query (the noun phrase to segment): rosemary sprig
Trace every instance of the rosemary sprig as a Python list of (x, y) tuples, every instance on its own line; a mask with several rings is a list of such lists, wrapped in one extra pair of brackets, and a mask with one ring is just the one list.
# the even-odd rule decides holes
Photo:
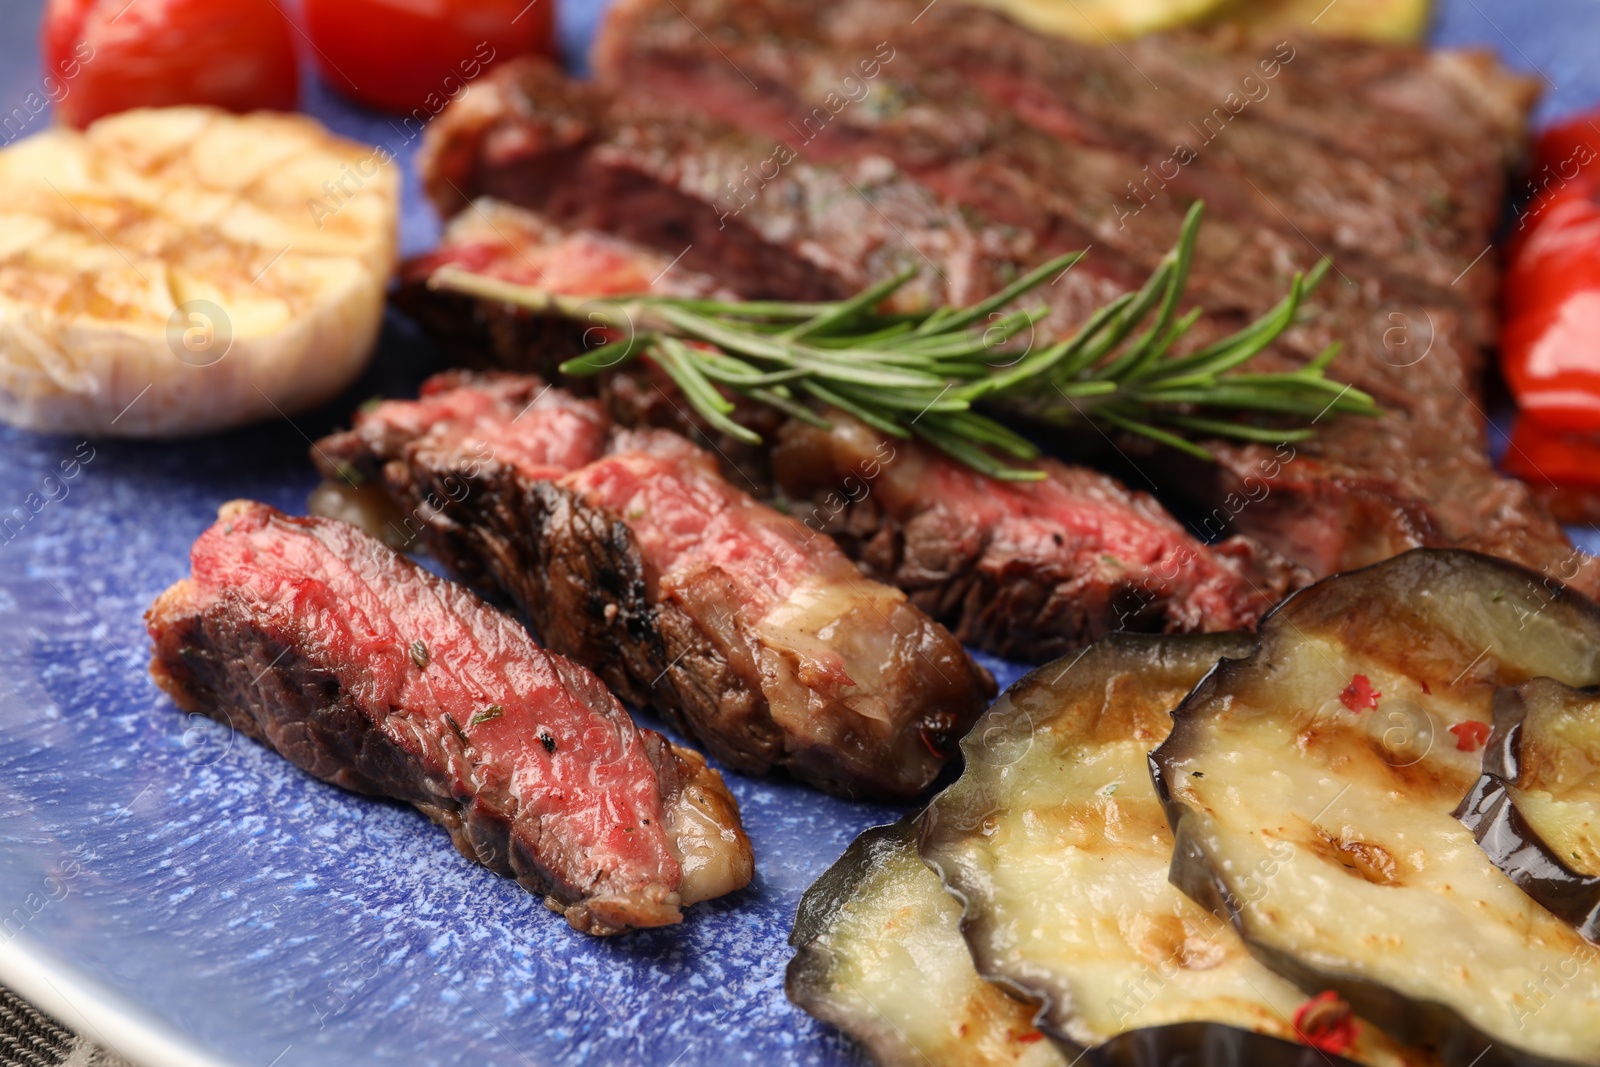
[[(713, 427), (755, 445), (761, 437), (733, 419), (733, 393), (826, 428), (815, 403), (838, 408), (897, 438), (920, 437), (963, 463), (999, 479), (1028, 480), (1045, 476), (1026, 464), (1040, 455), (1035, 445), (978, 408), (1015, 410), (1035, 419), (1062, 424), (1087, 420), (1139, 434), (1202, 458), (1212, 458), (1190, 435), (1268, 442), (1303, 439), (1313, 433), (1310, 423), (1328, 413), (1378, 415), (1371, 396), (1326, 376), (1337, 345), (1292, 373), (1236, 373), (1293, 326), (1304, 301), (1325, 275), (1328, 262), (1294, 279), (1284, 300), (1256, 322), (1199, 350), (1175, 355), (1173, 349), (1199, 318), (1199, 310), (1179, 315), (1204, 206), (1197, 202), (1188, 214), (1177, 242), (1142, 288), (1110, 302), (1071, 337), (1037, 348), (1019, 341), (1049, 314), (1047, 306), (1013, 307), (1081, 259), (1081, 252), (1056, 257), (973, 306), (886, 314), (879, 307), (916, 275), (914, 269), (878, 283), (849, 300), (829, 303), (740, 302), (639, 295), (588, 297), (555, 294), (446, 266), (434, 274), (429, 285), (608, 327), (619, 338), (561, 365), (564, 374), (598, 375), (647, 354), (672, 378), (697, 413)], [(1222, 413), (1275, 415), (1286, 427), (1213, 417)]]

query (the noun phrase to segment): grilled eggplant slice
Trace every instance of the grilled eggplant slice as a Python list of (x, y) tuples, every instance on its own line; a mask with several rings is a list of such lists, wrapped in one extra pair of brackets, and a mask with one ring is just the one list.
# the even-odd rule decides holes
[(1365, 1017), (1407, 1042), (1435, 1047), (1450, 1065), (1600, 1064), (1600, 967), (1584, 966), (1595, 950), (1495, 869), (1453, 813), (1479, 777), (1482, 757), (1470, 739), (1482, 737), (1496, 687), (1543, 675), (1576, 685), (1600, 681), (1600, 608), (1511, 564), (1465, 553), (1422, 550), (1298, 593), (1263, 623), (1253, 657), (1222, 662), (1175, 712), (1172, 733), (1150, 759), (1176, 840), (1171, 879), (1202, 905), (1228, 917), (1260, 959), (1308, 990), (1333, 989)]
[(1067, 1058), (1032, 1025), (1034, 1008), (978, 977), (959, 929), (960, 908), (916, 853), (917, 824), (909, 819), (865, 831), (803, 897), (789, 943), (799, 949), (787, 968), (786, 989), (789, 998), (806, 1011), (855, 1037), (885, 1067), (1066, 1067)]
[[(1296, 1043), (1295, 1016), (1307, 995), (1255, 961), (1223, 917), (1211, 916), (1167, 882), (1173, 841), (1149, 775), (1148, 754), (1170, 729), (1170, 710), (1219, 659), (1249, 655), (1255, 642), (1243, 634), (1188, 637), (1114, 636), (1028, 676), (1005, 694), (962, 743), (967, 769), (925, 813), (921, 853), (965, 907), (964, 934), (978, 972), (1040, 1002), (1039, 1024), (1073, 1060), (1092, 1047), (1091, 1063), (1321, 1064), (1324, 1053)], [(1345, 1056), (1370, 1064), (1430, 1063), (1427, 1055), (1403, 1051), (1374, 1027), (1364, 1026)], [(894, 945), (913, 935), (895, 930)]]
[(1504, 689), (1495, 695), (1494, 732), (1484, 759), (1484, 773), (1458, 814), (1495, 866), (1545, 908), (1572, 925), (1587, 940), (1600, 944), (1600, 695), (1569, 688), (1543, 678), (1514, 689)]

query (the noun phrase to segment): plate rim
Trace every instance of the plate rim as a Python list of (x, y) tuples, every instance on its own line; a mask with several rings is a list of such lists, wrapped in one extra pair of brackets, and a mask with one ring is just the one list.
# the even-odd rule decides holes
[[(246, 1067), (245, 1062), (206, 1048), (198, 1038), (185, 1032), (157, 1011), (140, 1005), (92, 975), (86, 967), (62, 955), (25, 930), (9, 938), (0, 938), (0, 982), (35, 1008), (68, 1029), (141, 1067)], [(1428, 45), (1437, 46), (1438, 20), (1447, 0), (1437, 0)], [(1556, 116), (1547, 115), (1530, 123), (1530, 130), (1550, 123)], [(1505, 42), (1491, 46), (1503, 62), (1507, 57)], [(267, 1067), (278, 1064), (294, 1045), (280, 1051)], [(562, 17), (570, 19), (574, 5), (563, 4)], [(568, 60), (584, 53), (568, 51)], [(1453, 44), (1445, 47), (1459, 49), (1463, 45)]]
[(236, 1061), (222, 1059), (157, 1015), (131, 1002), (55, 954), (23, 932), (0, 944), (0, 983), (61, 1026), (140, 1067), (236, 1067)]

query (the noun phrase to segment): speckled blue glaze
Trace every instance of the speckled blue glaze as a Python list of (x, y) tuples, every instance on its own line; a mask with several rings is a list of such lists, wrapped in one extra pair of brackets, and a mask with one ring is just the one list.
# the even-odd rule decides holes
[[(310, 779), (255, 744), (179, 712), (149, 684), (141, 612), (165, 586), (187, 573), (187, 548), (225, 500), (247, 496), (298, 512), (314, 482), (305, 444), (342, 421), (360, 397), (402, 394), (434, 368), (432, 353), (401, 320), (390, 321), (377, 367), (341, 401), (313, 415), (195, 443), (167, 445), (80, 441), (0, 429), (0, 514), (23, 502), (76, 458), (76, 475), (16, 534), (0, 533), (0, 937), (51, 955), (235, 1065), (486, 1064), (835, 1065), (854, 1061), (850, 1044), (789, 1005), (781, 992), (787, 933), (799, 895), (859, 831), (899, 812), (832, 800), (795, 786), (730, 777), (759, 860), (750, 890), (691, 910), (683, 926), (610, 940), (580, 938), (520, 887), (461, 860), (442, 833), (409, 808), (357, 798)], [(1438, 38), (1499, 46), (1514, 65), (1541, 68), (1554, 85), (1541, 114), (1552, 117), (1600, 99), (1600, 6), (1580, 0), (1462, 0), (1445, 4)], [(8, 108), (35, 85), (36, 2), (13, 0), (0, 9), (0, 99)], [(391, 120), (360, 111), (309, 84), (307, 106), (341, 132), (387, 145), (408, 161), (412, 146)], [(408, 170), (403, 231), (408, 253), (430, 246), (438, 231)], [(563, 43), (575, 55), (591, 30), (600, 4), (563, 7)], [(1021, 671), (987, 660), (1005, 684)]]

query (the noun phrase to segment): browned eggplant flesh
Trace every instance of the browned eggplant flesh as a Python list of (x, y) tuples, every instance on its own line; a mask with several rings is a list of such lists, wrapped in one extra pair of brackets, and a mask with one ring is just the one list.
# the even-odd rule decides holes
[(964, 774), (921, 819), (922, 853), (944, 875), (945, 885), (916, 856), (914, 830), (905, 824), (867, 832), (807, 894), (798, 917), (788, 989), (794, 1001), (857, 1038), (884, 1065), (1084, 1064), (1305, 1067), (1353, 1062), (1421, 1067), (1436, 1062), (1424, 1051), (1403, 1049), (1372, 1025), (1344, 1020), (1344, 1042), (1316, 1032), (1308, 1035), (1344, 1056), (1307, 1045), (1299, 1032), (1310, 997), (1254, 960), (1225, 919), (1207, 914), (1166, 881), (1173, 843), (1148, 772), (1147, 753), (1167, 734), (1171, 708), (1221, 657), (1248, 655), (1255, 645), (1249, 637), (1233, 634), (1201, 637), (1116, 636), (1033, 673), (1010, 690), (966, 739)]
[(1600, 1063), (1600, 970), (1592, 947), (1492, 864), (1454, 813), (1480, 776), (1495, 690), (1540, 676), (1578, 685), (1600, 681), (1600, 608), (1514, 565), (1463, 552), (1416, 551), (1362, 571), (1327, 580), (1291, 598), (1263, 623), (1253, 656), (1223, 662), (1177, 709), (1171, 734), (1150, 759), (1176, 838), (1171, 879), (1200, 904), (1229, 917), (1257, 957), (1307, 990), (1329, 989), (1402, 1041), (1436, 1048), (1450, 1067)]

